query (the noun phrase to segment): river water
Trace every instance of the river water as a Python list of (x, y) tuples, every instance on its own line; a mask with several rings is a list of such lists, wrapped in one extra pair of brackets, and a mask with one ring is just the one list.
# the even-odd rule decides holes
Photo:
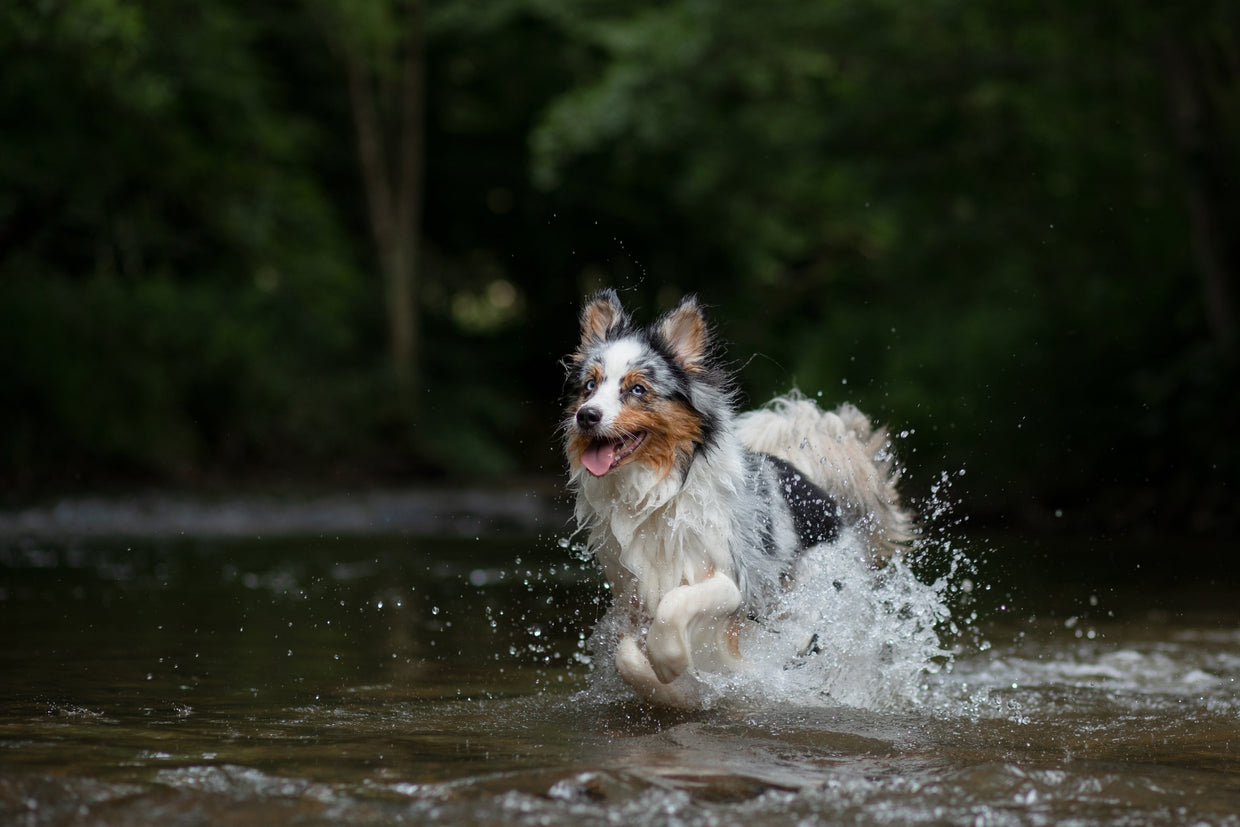
[[(839, 560), (827, 560), (830, 586), (788, 612), (820, 630), (819, 652), (799, 661), (779, 652), (785, 629), (759, 628), (744, 645), (756, 668), (745, 679), (717, 685), (708, 710), (659, 712), (636, 703), (608, 671), (605, 634), (590, 636), (608, 601), (595, 572), (554, 531), (538, 537), (510, 532), (486, 537), (334, 537), (7, 540), (0, 557), (0, 824), (574, 824), (694, 825), (911, 824), (1240, 824), (1240, 614), (1236, 574), (1200, 565), (1201, 547), (1185, 542), (1104, 538), (955, 537), (914, 564), (871, 581)], [(805, 618), (814, 603), (840, 608)]]

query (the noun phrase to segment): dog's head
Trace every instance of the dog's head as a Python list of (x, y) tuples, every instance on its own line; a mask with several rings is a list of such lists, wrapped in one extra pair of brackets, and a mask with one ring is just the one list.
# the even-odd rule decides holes
[(697, 297), (687, 295), (678, 306), (647, 328), (635, 327), (612, 289), (597, 294), (581, 311), (581, 344), (568, 360), (569, 402), (565, 417), (566, 453), (574, 471), (581, 467), (598, 478), (632, 463), (644, 463), (665, 476), (674, 466), (687, 466), (699, 449), (709, 446), (722, 417), (727, 415), (730, 397), (725, 376), (713, 363), (710, 332)]

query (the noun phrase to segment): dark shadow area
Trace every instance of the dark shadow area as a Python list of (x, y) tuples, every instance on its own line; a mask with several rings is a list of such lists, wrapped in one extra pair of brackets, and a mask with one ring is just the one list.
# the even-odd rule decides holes
[[(761, 4), (510, 2), (251, 4), (211, 0), (188, 9), (139, 0), (5, 5), (0, 19), (0, 325), (0, 505), (8, 508), (118, 492), (175, 491), (191, 496), (483, 485), (542, 491), (558, 482), (559, 360), (574, 346), (582, 298), (609, 284), (645, 319), (695, 290), (708, 306), (751, 404), (795, 386), (829, 406), (849, 400), (893, 430), (911, 496), (927, 497), (945, 474), (974, 525), (1038, 532), (1226, 537), (1236, 529), (1240, 457), (1236, 333), (1240, 208), (1240, 19), (1233, 3), (1166, 4), (781, 2)], [(1100, 544), (1078, 551), (1103, 567), (1127, 563), (1125, 552)], [(1189, 550), (1143, 561), (1173, 571)]]

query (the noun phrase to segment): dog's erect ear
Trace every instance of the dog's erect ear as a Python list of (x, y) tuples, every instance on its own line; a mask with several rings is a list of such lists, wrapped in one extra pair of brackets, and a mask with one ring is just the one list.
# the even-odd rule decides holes
[(626, 323), (626, 317), (615, 290), (609, 288), (596, 294), (583, 309), (581, 315), (581, 340), (583, 345), (596, 341), (605, 340), (610, 332)]
[(695, 295), (687, 295), (681, 301), (678, 306), (663, 317), (658, 326), (659, 334), (669, 346), (676, 359), (686, 370), (695, 371), (702, 370), (709, 351), (709, 332), (702, 308)]

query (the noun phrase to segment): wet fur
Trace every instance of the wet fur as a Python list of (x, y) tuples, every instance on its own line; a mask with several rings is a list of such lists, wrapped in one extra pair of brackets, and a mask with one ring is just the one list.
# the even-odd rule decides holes
[[(887, 436), (849, 404), (827, 413), (799, 394), (788, 394), (755, 411), (737, 416), (732, 381), (717, 360), (709, 328), (697, 299), (691, 295), (650, 327), (636, 327), (612, 290), (597, 294), (582, 310), (580, 346), (567, 360), (569, 397), (563, 428), (576, 516), (624, 617), (614, 660), (621, 676), (641, 697), (666, 706), (693, 706), (698, 698), (694, 672), (744, 669), (738, 642), (743, 623), (769, 615), (806, 547), (836, 540), (843, 529), (851, 527), (869, 540), (873, 561), (879, 565), (912, 538), (912, 519), (899, 503), (896, 471)], [(600, 445), (612, 445), (613, 464), (599, 477), (587, 469), (582, 458)]]

